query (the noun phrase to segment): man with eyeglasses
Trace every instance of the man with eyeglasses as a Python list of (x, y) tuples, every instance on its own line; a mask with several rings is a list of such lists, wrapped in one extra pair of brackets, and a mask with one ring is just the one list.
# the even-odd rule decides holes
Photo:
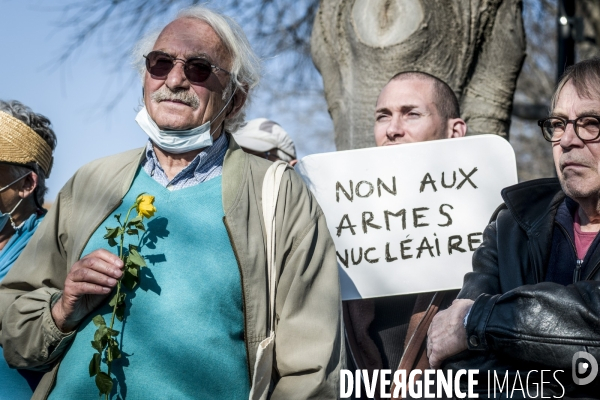
[(531, 397), (575, 397), (598, 398), (599, 388), (598, 381), (583, 385), (577, 377), (594, 368), (591, 362), (578, 364), (576, 353), (585, 351), (600, 361), (600, 238), (598, 234), (600, 226), (600, 59), (590, 59), (569, 67), (561, 79), (552, 99), (551, 116), (539, 122), (544, 138), (551, 143), (558, 179), (540, 179), (505, 188), (502, 192), (504, 202), (494, 214), (484, 233), (482, 245), (474, 252), (473, 271), (465, 276), (463, 288), (453, 306), (436, 316), (429, 331), (428, 352), (431, 366), (452, 369), (479, 369), (479, 398), (493, 395), (489, 392), (495, 375), (502, 381), (507, 377), (510, 389), (521, 378), (520, 387)]
[[(275, 350), (272, 360), (271, 399), (312, 398), (333, 399), (338, 397), (339, 368), (343, 361), (339, 281), (335, 252), (322, 211), (298, 175), (290, 168), (283, 174), (275, 216), (276, 294), (274, 311), (269, 309), (266, 246), (263, 232), (262, 197), (263, 178), (271, 162), (244, 153), (230, 135), (242, 124), (246, 101), (259, 79), (259, 62), (240, 27), (231, 19), (200, 5), (184, 10), (162, 30), (142, 39), (135, 52), (143, 82), (144, 106), (135, 119), (149, 137), (146, 147), (92, 162), (80, 169), (61, 191), (53, 207), (6, 279), (0, 284), (0, 343), (10, 366), (47, 371), (33, 398), (68, 399), (98, 399), (98, 390), (88, 371), (94, 349), (90, 344), (96, 328), (91, 318), (98, 314), (111, 321), (110, 293), (123, 275), (123, 263), (105, 240), (106, 228), (116, 226), (115, 214), (125, 215), (140, 193), (154, 195), (157, 211), (140, 238), (139, 249), (151, 271), (143, 270), (138, 290), (127, 295), (128, 308), (123, 322), (115, 320), (114, 330), (119, 331), (120, 357), (112, 360), (112, 398), (181, 399), (248, 399), (259, 345), (267, 336), (269, 315), (275, 315)], [(262, 370), (259, 376), (270, 380)]]

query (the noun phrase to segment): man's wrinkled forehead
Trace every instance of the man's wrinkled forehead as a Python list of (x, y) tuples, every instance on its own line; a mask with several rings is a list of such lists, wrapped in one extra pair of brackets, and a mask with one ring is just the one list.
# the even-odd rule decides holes
[(550, 113), (550, 116), (558, 116), (567, 117), (569, 110), (564, 108), (569, 104), (567, 103), (561, 103), (561, 100), (565, 100), (565, 96), (567, 96), (567, 92), (574, 93), (582, 102), (578, 103), (578, 109), (576, 111), (577, 115), (600, 115), (600, 92), (595, 89), (585, 88), (581, 85), (578, 87), (574, 85), (572, 81), (568, 80), (560, 90), (557, 95)]
[(395, 108), (399, 109), (416, 108), (420, 106), (430, 107), (429, 106), (435, 107), (434, 98), (434, 84), (429, 80), (418, 77), (403, 77), (401, 76), (390, 81), (384, 86), (377, 99), (376, 108), (376, 112), (381, 109), (388, 109)]
[[(570, 86), (573, 87), (578, 97), (582, 99), (598, 102), (600, 102), (600, 74), (593, 75), (572, 77), (564, 82), (559, 83), (559, 86), (553, 95), (551, 101), (551, 116), (555, 113), (558, 102), (566, 87)], [(598, 109), (596, 113), (600, 112)]]
[(157, 50), (176, 56), (185, 58), (196, 57), (200, 57), (205, 58), (213, 63), (221, 63), (229, 61), (229, 52), (221, 39), (212, 27), (203, 21), (193, 18), (180, 18), (173, 21), (164, 28), (159, 35), (152, 49)]

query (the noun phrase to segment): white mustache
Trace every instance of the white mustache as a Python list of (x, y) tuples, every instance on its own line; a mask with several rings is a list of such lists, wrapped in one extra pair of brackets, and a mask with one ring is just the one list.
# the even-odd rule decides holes
[(174, 100), (182, 102), (194, 109), (198, 109), (200, 105), (199, 99), (197, 95), (191, 91), (180, 91), (174, 92), (169, 89), (164, 85), (152, 94), (151, 97), (153, 101), (158, 103), (162, 101), (170, 101)]

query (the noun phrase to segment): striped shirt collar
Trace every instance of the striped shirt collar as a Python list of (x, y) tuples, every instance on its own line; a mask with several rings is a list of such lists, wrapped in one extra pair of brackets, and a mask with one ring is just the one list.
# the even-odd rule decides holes
[(177, 190), (193, 186), (219, 176), (221, 176), (222, 172), (223, 161), (229, 144), (229, 140), (226, 134), (221, 134), (218, 139), (214, 141), (213, 145), (205, 149), (197, 155), (187, 167), (186, 167), (171, 180), (169, 180), (158, 160), (151, 141), (147, 142), (145, 154), (146, 156), (142, 163), (142, 167), (145, 171), (150, 176), (161, 185), (171, 190)]

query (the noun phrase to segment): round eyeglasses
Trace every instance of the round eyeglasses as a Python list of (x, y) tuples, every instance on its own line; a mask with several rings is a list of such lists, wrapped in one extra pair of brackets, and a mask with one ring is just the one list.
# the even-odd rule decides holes
[(184, 66), (184, 73), (188, 81), (193, 84), (199, 84), (205, 82), (209, 77), (212, 72), (222, 71), (228, 74), (231, 72), (211, 64), (208, 60), (198, 57), (193, 57), (186, 60), (178, 58), (166, 53), (159, 51), (152, 51), (145, 56), (146, 62), (146, 69), (154, 79), (166, 79), (172, 69), (177, 61), (183, 62)]
[(539, 126), (540, 126), (545, 139), (550, 142), (556, 142), (560, 141), (567, 128), (568, 123), (573, 124), (574, 131), (578, 138), (584, 141), (592, 141), (600, 137), (600, 117), (594, 116), (581, 116), (574, 120), (570, 120), (560, 117), (551, 117), (537, 121)]

